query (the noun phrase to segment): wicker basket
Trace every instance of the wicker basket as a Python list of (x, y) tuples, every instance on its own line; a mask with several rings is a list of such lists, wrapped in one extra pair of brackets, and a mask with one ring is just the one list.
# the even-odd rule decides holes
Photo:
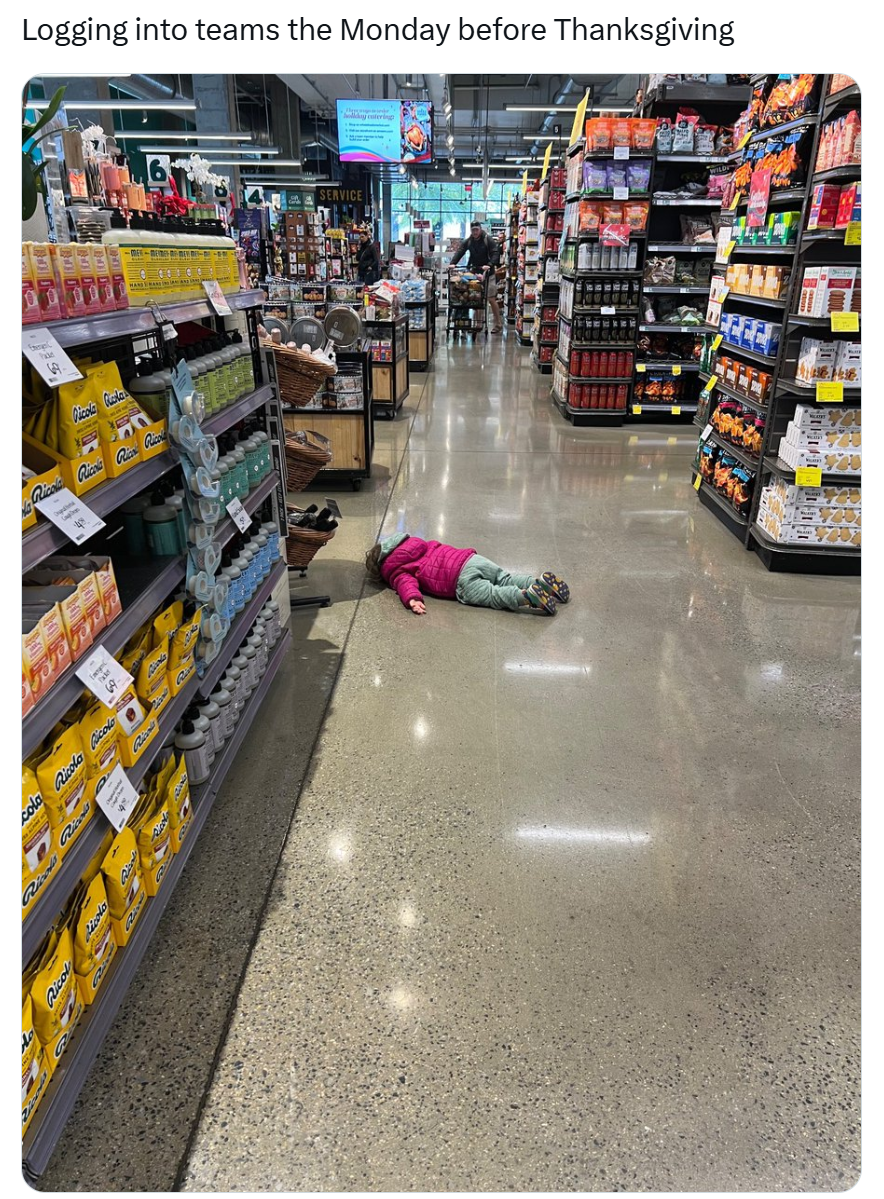
[(323, 387), (326, 379), (335, 374), (336, 369), (334, 365), (326, 363), (300, 350), (273, 344), (279, 392), (283, 402), (295, 407), (303, 407), (309, 404), (318, 391)]
[(311, 440), (306, 444), (292, 433), (286, 433), (285, 448), (287, 490), (296, 492), (304, 489), (311, 483), (320, 470), (331, 462), (332, 454), (327, 440), (311, 430), (306, 430), (301, 434)]
[(286, 558), (288, 566), (304, 571), (310, 563), (319, 549), (334, 537), (336, 530), (326, 531), (320, 531), (293, 525), (289, 525), (286, 540)]

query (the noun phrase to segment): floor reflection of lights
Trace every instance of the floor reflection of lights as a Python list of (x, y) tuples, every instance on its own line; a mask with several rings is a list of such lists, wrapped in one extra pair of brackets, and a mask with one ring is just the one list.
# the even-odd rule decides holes
[(580, 843), (601, 844), (644, 845), (651, 842), (651, 833), (613, 829), (609, 830), (547, 825), (519, 826), (515, 831), (515, 837), (524, 840), (558, 842), (576, 844)]

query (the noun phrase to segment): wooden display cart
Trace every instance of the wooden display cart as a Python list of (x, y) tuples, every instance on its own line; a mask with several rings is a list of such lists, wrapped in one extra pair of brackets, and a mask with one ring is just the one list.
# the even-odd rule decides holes
[[(435, 304), (432, 298), (422, 301), (404, 301), (403, 306), (409, 321), (408, 341), (409, 347), (408, 361), (410, 370), (424, 371), (428, 368), (434, 352), (435, 344)], [(416, 319), (416, 324), (423, 327), (413, 328), (411, 324), (412, 313)]]
[(408, 324), (406, 315), (401, 315), (392, 320), (364, 320), (363, 325), (372, 341), (382, 341), (391, 343), (391, 361), (378, 361), (377, 350), (372, 349), (372, 399), (375, 417), (382, 416), (392, 420), (409, 393)]
[(330, 441), (333, 458), (330, 465), (319, 472), (314, 484), (328, 488), (331, 483), (349, 481), (354, 490), (360, 490), (363, 479), (370, 478), (374, 440), (372, 413), (372, 395), (371, 342), (367, 337), (359, 346), (337, 352), (338, 373), (328, 381), (328, 386), (321, 396), (319, 406), (285, 410), (283, 419), (286, 429), (293, 431), (306, 428), (314, 430)]

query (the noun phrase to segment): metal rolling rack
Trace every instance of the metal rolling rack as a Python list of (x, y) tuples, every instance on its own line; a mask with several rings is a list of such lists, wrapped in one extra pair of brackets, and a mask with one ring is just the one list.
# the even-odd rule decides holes
[[(215, 762), (210, 780), (193, 790), (194, 816), (189, 838), (173, 860), (159, 894), (150, 900), (128, 945), (120, 950), (94, 1002), (87, 1008), (53, 1074), (23, 1142), (23, 1168), (26, 1178), (35, 1179), (45, 1170), (82, 1087), (200, 834), (221, 784), (287, 650), (291, 638), (287, 629), (269, 656), (268, 668), (250, 699), (235, 733)], [(103, 631), (98, 643), (116, 655), (142, 623), (178, 589), (185, 575), (185, 556), (131, 561), (103, 545), (113, 530), (113, 515), (123, 502), (177, 467), (169, 451), (140, 464), (84, 496), (84, 502), (105, 518), (108, 528), (96, 535), (104, 553), (111, 552), (123, 607), (117, 619)], [(208, 302), (190, 301), (157, 309), (136, 308), (87, 319), (51, 323), (57, 341), (68, 347), (95, 347), (97, 352), (132, 367), (135, 343), (162, 353), (159, 321), (219, 320)], [(97, 812), (67, 851), (52, 879), (22, 922), (22, 961), (29, 961), (66, 902), (110, 826), (103, 813)], [(76, 663), (22, 720), (22, 757), (33, 753), (84, 690), (74, 672)], [(195, 675), (158, 716), (159, 731), (126, 775), (136, 790), (185, 710), (206, 684)], [(204, 421), (204, 430), (216, 434), (231, 428), (245, 416), (264, 408), (273, 434), (272, 412), (278, 408), (274, 386), (264, 382), (253, 392)], [(43, 521), (22, 538), (22, 573), (69, 543), (55, 526)], [(228, 295), (228, 303), (233, 311), (245, 311), (256, 379), (260, 380), (263, 357), (258, 350), (257, 316), (265, 296), (261, 290)], [(284, 562), (271, 573), (231, 631), (223, 651), (229, 661), (276, 580), (285, 576)], [(274, 446), (277, 467), (241, 502), (250, 516), (272, 499), (277, 510), (280, 480), (278, 446)], [(216, 541), (223, 547), (239, 531), (230, 518), (217, 527)], [(91, 545), (86, 542), (78, 551), (88, 555)]]
[[(777, 355), (767, 356), (722, 342), (721, 351), (766, 367), (773, 377), (767, 403), (760, 403), (716, 381), (715, 390), (757, 410), (765, 416), (765, 433), (759, 460), (744, 455), (757, 474), (749, 518), (740, 515), (709, 485), (701, 481), (698, 493), (700, 500), (750, 549), (754, 549), (768, 570), (806, 573), (859, 574), (861, 557), (859, 548), (780, 543), (771, 539), (756, 523), (764, 479), (778, 476), (795, 482), (795, 470), (778, 460), (776, 450), (798, 403), (823, 406), (826, 402), (816, 399), (816, 387), (795, 381), (800, 339), (815, 327), (833, 338), (858, 336), (831, 332), (829, 318), (807, 318), (796, 313), (805, 266), (860, 264), (860, 246), (845, 245), (845, 230), (805, 231), (814, 184), (835, 177), (828, 171), (813, 174), (823, 122), (842, 108), (860, 105), (859, 90), (853, 87), (828, 97), (829, 76), (820, 76), (820, 102), (816, 113), (753, 135), (750, 145), (790, 128), (806, 128), (812, 131), (807, 158), (807, 180), (804, 188), (771, 193), (770, 205), (790, 205), (800, 211), (798, 240), (786, 246), (735, 246), (731, 255), (770, 257), (791, 270), (787, 293), (777, 300), (729, 292), (724, 304), (745, 305), (750, 312), (757, 308), (773, 319), (780, 313), (783, 327)], [(823, 482), (860, 486), (861, 476), (838, 472), (830, 476), (823, 474)], [(856, 407), (861, 404), (861, 388), (843, 387), (844, 402)], [(861, 166), (836, 168), (838, 180), (860, 179)], [(738, 457), (730, 443), (713, 433), (708, 437)], [(700, 378), (710, 381), (714, 376), (702, 372)], [(692, 471), (692, 480), (696, 485), (696, 463)]]

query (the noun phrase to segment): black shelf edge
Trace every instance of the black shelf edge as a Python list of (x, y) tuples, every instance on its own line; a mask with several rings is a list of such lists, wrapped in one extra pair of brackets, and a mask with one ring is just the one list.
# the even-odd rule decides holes
[(677, 366), (681, 368), (679, 373), (699, 372), (700, 368), (697, 362), (663, 361), (641, 360), (636, 363), (636, 368), (640, 366), (646, 368), (640, 371), (636, 369), (636, 373), (673, 373), (673, 368)]
[(230, 405), (203, 421), (201, 430), (208, 435), (216, 435), (223, 432), (270, 401), (273, 396), (273, 389), (270, 384), (266, 384), (242, 397)]
[(677, 198), (658, 198), (654, 197), (651, 201), (653, 207), (721, 207), (721, 198), (704, 198), (700, 197), (696, 198), (691, 197)]
[(754, 145), (787, 132), (804, 127), (811, 127), (818, 121), (820, 114), (816, 112), (755, 133), (747, 144)]
[[(671, 412), (675, 408), (680, 408), (680, 413), (675, 415), (694, 413), (698, 411), (698, 406), (696, 402), (692, 401), (675, 402), (666, 404), (634, 399), (632, 399), (627, 407), (626, 415), (631, 417), (644, 416), (658, 412)], [(641, 412), (635, 413), (631, 410), (636, 406), (641, 407)]]
[(725, 156), (686, 154), (656, 154), (656, 162), (693, 163), (698, 163), (706, 165), (725, 165), (729, 159)]
[(704, 286), (649, 285), (642, 288), (643, 294), (709, 294), (709, 286)]
[[(841, 332), (854, 337), (860, 337), (860, 330), (854, 331), (835, 331), (831, 330), (831, 313), (824, 316), (816, 317), (807, 316), (799, 313), (788, 313), (788, 319), (790, 324), (804, 325), (814, 327), (825, 328), (826, 331), (836, 335)], [(856, 314), (860, 319), (860, 326), (862, 323), (862, 313)]]
[[(186, 562), (184, 555), (170, 558), (152, 560), (152, 564), (157, 573), (146, 590), (127, 606), (111, 624), (104, 629), (83, 658), (87, 657), (100, 644), (114, 657), (129, 639), (185, 576)], [(82, 659), (78, 659), (53, 686), (47, 694), (22, 720), (22, 759), (29, 756), (87, 688), (74, 672), (82, 665)]]
[(861, 554), (861, 547), (846, 546), (842, 548), (835, 548), (828, 546), (803, 543), (785, 543), (776, 541), (760, 526), (756, 523), (750, 530), (753, 537), (767, 549), (777, 553), (796, 555), (803, 555), (807, 554), (817, 557), (844, 557), (858, 559)]
[(787, 297), (775, 299), (755, 296), (748, 294), (735, 292), (731, 289), (728, 293), (723, 302), (727, 302), (733, 300), (754, 304), (759, 306), (784, 310), (787, 303)]
[[(776, 364), (777, 358), (763, 354), (723, 340), (716, 353), (720, 354), (725, 353), (750, 359), (773, 370)], [(710, 326), (706, 331), (712, 333), (719, 332)]]
[(708, 372), (701, 370), (699, 373), (701, 378), (708, 382), (710, 379), (714, 378), (716, 382), (713, 391), (719, 390), (729, 397), (738, 401), (746, 404), (758, 410), (759, 414), (766, 414), (768, 407), (766, 402), (756, 400), (752, 397), (746, 395), (730, 387)]
[[(158, 326), (150, 307), (134, 306), (126, 309), (83, 318), (79, 317), (49, 322), (43, 325), (63, 347), (76, 346), (113, 338), (155, 332)], [(175, 323), (201, 319), (217, 315), (207, 299), (195, 299), (178, 303), (157, 303), (162, 315)], [(263, 288), (225, 295), (231, 310), (238, 311), (262, 305), (267, 301)]]
[[(777, 389), (799, 397), (810, 402), (816, 402), (816, 383), (803, 384), (794, 379), (788, 378), (780, 378), (775, 385)], [(845, 401), (849, 399), (858, 403), (861, 398), (862, 387), (851, 387), (845, 384), (843, 390)], [(833, 401), (819, 401), (827, 404)]]
[(709, 253), (714, 254), (718, 251), (716, 243), (706, 243), (692, 244), (661, 242), (648, 243), (647, 249), (652, 252), (687, 253)]
[[(705, 440), (709, 440), (731, 454), (751, 470), (758, 471), (761, 466), (761, 459), (754, 457), (740, 448), (736, 447), (713, 429)], [(706, 426), (698, 426), (702, 429)]]
[(635, 349), (635, 342), (612, 343), (606, 342), (593, 343), (577, 342), (569, 340), (568, 343), (569, 349), (602, 349), (631, 350)]
[[(56, 919), (107, 831), (112, 826), (99, 809), (68, 851), (51, 882), (22, 924), (22, 964), (27, 963)], [(124, 768), (128, 778), (136, 790), (162, 747), (167, 733), (176, 725), (197, 693), (197, 680), (195, 675), (178, 695), (170, 700), (158, 719), (159, 727), (157, 734), (134, 766)]]
[(856, 85), (852, 85), (830, 94), (825, 98), (824, 105), (824, 115), (827, 117), (839, 107), (849, 104), (857, 104), (861, 103), (861, 89)]
[(280, 580), (285, 576), (287, 569), (285, 559), (280, 559), (260, 585), (255, 594), (240, 613), (236, 616), (217, 656), (212, 662), (199, 682), (198, 687), (199, 693), (204, 696), (209, 695), (239, 649), (256, 616)]
[[(774, 474), (794, 482), (796, 469), (772, 454), (766, 454), (763, 459), (764, 468)], [(842, 472), (829, 472), (822, 470), (822, 481), (827, 484), (836, 483), (844, 483), (848, 485), (861, 485), (862, 473)]]
[(638, 327), (639, 331), (645, 332), (684, 333), (701, 333), (708, 334), (710, 331), (709, 327), (704, 324), (694, 325), (668, 325), (661, 322), (652, 324), (640, 324)]
[(799, 247), (797, 241), (784, 245), (754, 245), (747, 243), (736, 243), (730, 253), (731, 258), (736, 253), (745, 254), (774, 254), (784, 256), (793, 256)]
[[(846, 227), (842, 228), (830, 228), (811, 230), (804, 230), (801, 235), (801, 245), (807, 243), (811, 244), (824, 241), (836, 241), (843, 245), (846, 233)], [(862, 247), (858, 246), (847, 246), (846, 249), (853, 249), (858, 251)]]
[[(599, 232), (582, 231), (578, 232), (577, 241), (591, 241), (596, 240), (601, 236)], [(629, 235), (629, 240), (638, 239), (646, 239), (648, 235), (647, 230), (637, 230), (631, 229)], [(568, 242), (574, 242), (575, 238), (567, 238)]]
[(116, 958), (94, 1002), (86, 1009), (66, 1051), (56, 1069), (23, 1143), (23, 1161), (30, 1173), (39, 1176), (45, 1169), (70, 1115), (78, 1096), (151, 941), (213, 806), (214, 800), (243, 740), (275, 677), (291, 639), (291, 632), (286, 629), (269, 658), (265, 672), (249, 699), (232, 736), (214, 763), (212, 776), (203, 785), (191, 787), (194, 813), (188, 837), (173, 859), (159, 893), (149, 900), (127, 946), (118, 949)]
[(814, 172), (813, 177), (813, 183), (825, 182), (831, 180), (852, 179), (857, 178), (861, 175), (862, 165), (859, 163), (855, 164), (846, 164), (823, 170)]
[[(709, 507), (713, 510), (717, 510), (730, 519), (733, 523), (731, 531), (737, 533), (738, 529), (743, 530), (747, 529), (749, 523), (747, 518), (736, 511), (728, 501), (717, 492), (715, 488), (703, 479), (698, 493), (700, 497), (705, 496), (710, 502)], [(692, 483), (694, 483), (698, 474), (697, 469), (692, 467)]]

